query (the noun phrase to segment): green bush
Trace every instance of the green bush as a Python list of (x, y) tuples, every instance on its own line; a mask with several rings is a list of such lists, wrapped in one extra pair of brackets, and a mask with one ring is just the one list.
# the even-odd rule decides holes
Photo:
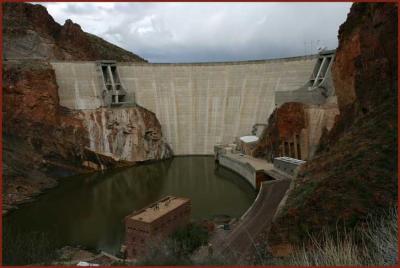
[(180, 256), (187, 256), (191, 254), (198, 248), (203, 245), (207, 244), (209, 237), (208, 231), (196, 224), (189, 224), (187, 227), (179, 229), (171, 235), (171, 239), (175, 244), (176, 254)]
[(145, 256), (139, 259), (136, 265), (189, 265), (193, 264), (190, 258), (192, 253), (201, 246), (207, 244), (209, 237), (208, 231), (197, 224), (192, 223), (187, 226), (178, 230), (162, 242), (156, 241), (149, 245), (151, 249)]

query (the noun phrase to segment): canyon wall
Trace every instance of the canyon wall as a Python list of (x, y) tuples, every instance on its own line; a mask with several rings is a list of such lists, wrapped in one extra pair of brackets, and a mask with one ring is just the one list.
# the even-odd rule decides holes
[[(118, 63), (117, 67), (121, 82), (128, 93), (128, 100), (135, 100), (137, 104), (155, 113), (161, 124), (164, 136), (176, 155), (199, 154), (212, 154), (214, 145), (218, 143), (231, 143), (235, 137), (251, 134), (253, 124), (264, 123), (275, 108), (275, 93), (281, 91), (289, 91), (298, 89), (307, 83), (315, 66), (316, 56), (246, 62), (208, 63), (200, 64), (150, 64)], [(96, 72), (96, 62), (59, 62), (53, 61), (52, 65), (55, 70), (59, 87), (60, 104), (69, 108), (80, 110), (100, 108), (102, 101), (101, 73)]]
[(321, 231), (326, 230), (336, 235), (338, 229), (344, 228), (348, 231), (363, 224), (371, 213), (378, 215), (396, 206), (398, 199), (397, 158), (397, 74), (398, 46), (397, 42), (398, 24), (398, 8), (396, 3), (354, 3), (346, 21), (339, 29), (339, 45), (332, 71), (340, 112), (332, 129), (323, 133), (315, 157), (301, 168), (285, 204), (277, 215), (268, 238), (271, 251), (276, 255), (289, 254), (293, 246), (301, 244), (308, 240), (310, 235), (318, 235)]

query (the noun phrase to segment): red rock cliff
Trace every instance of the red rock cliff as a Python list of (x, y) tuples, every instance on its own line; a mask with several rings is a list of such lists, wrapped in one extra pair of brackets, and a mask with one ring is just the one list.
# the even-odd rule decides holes
[(316, 234), (324, 228), (333, 230), (338, 226), (352, 228), (365, 220), (367, 214), (387, 209), (397, 203), (397, 142), (396, 122), (397, 72), (397, 3), (357, 3), (353, 5), (346, 21), (339, 29), (339, 45), (332, 71), (341, 114), (332, 130), (323, 136), (316, 156), (303, 167), (294, 183), (294, 188), (289, 194), (287, 201), (273, 225), (268, 239), (273, 252), (279, 255), (289, 252), (279, 251), (309, 238), (307, 234)]
[(335, 102), (322, 105), (308, 105), (300, 103), (290, 102), (284, 104), (275, 110), (269, 119), (268, 126), (262, 135), (260, 141), (252, 152), (253, 156), (264, 158), (272, 162), (273, 158), (279, 156), (289, 156), (300, 159), (307, 160), (313, 157), (321, 137), (323, 133), (331, 129), (338, 113), (337, 105)]
[(286, 103), (274, 111), (274, 113), (270, 116), (267, 129), (264, 132), (259, 142), (253, 152), (252, 151), (253, 156), (265, 158), (271, 161), (280, 154), (281, 148), (280, 148), (282, 140), (286, 141), (292, 139), (296, 134), (299, 135), (306, 126), (306, 117), (304, 108), (304, 104), (291, 102), (293, 103)]
[(4, 169), (3, 186), (3, 206), (6, 210), (8, 205), (23, 201), (31, 194), (49, 186), (53, 186), (55, 181), (50, 178), (53, 171), (57, 169), (59, 173), (68, 174), (85, 171), (80, 164), (87, 134), (81, 121), (64, 113), (59, 105), (57, 86), (54, 72), (49, 64), (39, 61), (26, 60), (22, 62), (14, 61), (3, 65), (3, 103), (2, 107), (3, 117), (3, 163)]

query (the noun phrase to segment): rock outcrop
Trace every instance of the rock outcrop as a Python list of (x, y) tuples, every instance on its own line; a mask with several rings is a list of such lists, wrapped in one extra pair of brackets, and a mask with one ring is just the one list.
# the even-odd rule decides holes
[(268, 120), (268, 127), (264, 131), (259, 142), (253, 152), (252, 151), (253, 156), (265, 158), (272, 162), (274, 157), (280, 155), (281, 149), (281, 140), (290, 140), (296, 135), (300, 135), (302, 129), (306, 128), (306, 117), (304, 108), (304, 104), (294, 102), (290, 102), (284, 104), (275, 110)]
[(51, 178), (54, 171), (58, 176), (71, 174), (84, 171), (79, 164), (83, 152), (82, 149), (87, 133), (81, 121), (65, 114), (58, 104), (57, 86), (54, 72), (49, 64), (40, 61), (30, 60), (25, 60), (21, 62), (17, 61), (8, 62), (3, 65), (3, 167), (4, 174), (3, 181), (3, 194), (4, 208), (27, 199), (29, 195), (40, 191), (41, 189), (55, 185), (55, 181)]
[(118, 108), (110, 109), (102, 108), (94, 110), (83, 110), (79, 112), (81, 118), (89, 134), (89, 148), (94, 152), (112, 157), (117, 160), (133, 162), (167, 158), (171, 156), (171, 151), (166, 143), (162, 140), (161, 126), (154, 113), (150, 112), (142, 107), (137, 106), (129, 108)]
[[(47, 60), (96, 60), (111, 59), (121, 61), (144, 61), (140, 57), (108, 43), (99, 38), (83, 32), (78, 25), (68, 20), (64, 26), (57, 25), (43, 6), (24, 3), (5, 3), (3, 7), (3, 43), (4, 47), (3, 78), (3, 211), (6, 212), (17, 204), (28, 201), (34, 195), (49, 187), (56, 185), (56, 178), (112, 167), (130, 165), (142, 161), (163, 159), (171, 156), (172, 152), (162, 138), (161, 126), (154, 113), (140, 107), (109, 109), (103, 108), (90, 111), (76, 111), (60, 106), (57, 83), (54, 70)], [(109, 150), (93, 145), (98, 140), (107, 141)], [(97, 130), (91, 125), (100, 123), (104, 124)], [(106, 118), (101, 118), (101, 114), (107, 114)]]
[(301, 169), (285, 205), (278, 215), (269, 236), (269, 243), (273, 252), (278, 255), (288, 253), (292, 245), (303, 242), (308, 239), (310, 234), (316, 235), (323, 229), (334, 230), (342, 227), (351, 228), (363, 222), (369, 213), (376, 213), (395, 205), (397, 201), (397, 133), (396, 129), (397, 85), (397, 3), (354, 3), (346, 21), (339, 29), (339, 45), (332, 71), (340, 112), (336, 122), (332, 130), (323, 134), (316, 156)]
[(268, 126), (264, 131), (259, 142), (256, 147), (252, 152), (253, 156), (266, 159), (272, 162), (274, 157), (285, 155), (305, 160), (311, 159), (315, 153), (323, 133), (327, 132), (333, 127), (336, 117), (339, 113), (335, 100), (321, 105), (310, 105), (294, 102), (286, 103), (276, 109), (269, 119)]
[(64, 25), (58, 24), (48, 13), (44, 6), (25, 3), (3, 3), (3, 57), (5, 60), (12, 59), (19, 59), (30, 58), (52, 60), (111, 60), (135, 62), (147, 62), (144, 59), (132, 53), (114, 45), (98, 37), (83, 31), (79, 25), (74, 23), (70, 20), (66, 20)]

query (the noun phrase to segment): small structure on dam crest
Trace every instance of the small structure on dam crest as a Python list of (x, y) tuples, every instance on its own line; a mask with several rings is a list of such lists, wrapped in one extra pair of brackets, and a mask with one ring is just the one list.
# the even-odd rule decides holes
[(135, 259), (146, 254), (153, 243), (157, 243), (171, 234), (179, 228), (183, 227), (189, 223), (191, 216), (191, 200), (187, 198), (168, 196), (144, 208), (129, 215), (125, 219), (125, 245), (123, 246), (127, 259)]
[(296, 169), (301, 165), (307, 162), (305, 162), (305, 161), (293, 158), (287, 157), (275, 157), (273, 163), (275, 168), (276, 168), (288, 174), (293, 175), (294, 175)]

